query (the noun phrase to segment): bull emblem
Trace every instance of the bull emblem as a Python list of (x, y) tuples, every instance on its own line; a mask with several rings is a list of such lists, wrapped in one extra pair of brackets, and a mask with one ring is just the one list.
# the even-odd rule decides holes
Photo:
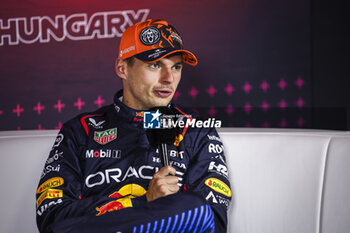
[(142, 30), (142, 31), (140, 35), (141, 42), (146, 45), (153, 45), (159, 42), (160, 38), (160, 33), (158, 29), (154, 27), (149, 27)]

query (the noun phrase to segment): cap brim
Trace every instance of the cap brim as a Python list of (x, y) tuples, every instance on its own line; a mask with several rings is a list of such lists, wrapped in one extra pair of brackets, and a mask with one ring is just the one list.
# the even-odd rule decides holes
[(194, 54), (186, 50), (181, 49), (165, 48), (158, 48), (156, 49), (147, 51), (134, 55), (137, 58), (143, 61), (148, 62), (155, 62), (160, 60), (164, 58), (165, 57), (178, 52), (182, 54), (183, 62), (188, 63), (188, 64), (193, 66), (197, 65), (198, 61)]

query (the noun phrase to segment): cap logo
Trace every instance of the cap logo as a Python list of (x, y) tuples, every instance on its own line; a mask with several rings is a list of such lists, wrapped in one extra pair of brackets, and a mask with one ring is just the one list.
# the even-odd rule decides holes
[(176, 40), (183, 46), (183, 43), (181, 37), (176, 33), (172, 31), (169, 33), (171, 33), (171, 37)]
[(142, 30), (140, 34), (140, 39), (143, 44), (148, 46), (153, 45), (159, 42), (161, 38), (159, 30), (155, 27), (147, 27)]

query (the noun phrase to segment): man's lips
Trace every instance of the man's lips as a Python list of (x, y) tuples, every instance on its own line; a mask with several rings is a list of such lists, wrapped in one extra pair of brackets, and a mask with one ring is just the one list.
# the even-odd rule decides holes
[(154, 90), (154, 92), (156, 95), (157, 96), (161, 98), (167, 98), (172, 95), (173, 91), (170, 89), (158, 89)]

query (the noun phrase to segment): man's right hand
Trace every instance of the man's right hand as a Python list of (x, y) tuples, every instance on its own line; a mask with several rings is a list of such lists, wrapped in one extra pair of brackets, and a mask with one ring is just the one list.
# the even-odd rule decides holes
[(148, 190), (146, 194), (147, 201), (149, 202), (159, 198), (162, 197), (172, 194), (174, 194), (179, 191), (178, 181), (178, 177), (175, 176), (176, 172), (176, 169), (170, 166), (166, 166), (164, 167), (163, 167), (155, 174), (150, 182)]

